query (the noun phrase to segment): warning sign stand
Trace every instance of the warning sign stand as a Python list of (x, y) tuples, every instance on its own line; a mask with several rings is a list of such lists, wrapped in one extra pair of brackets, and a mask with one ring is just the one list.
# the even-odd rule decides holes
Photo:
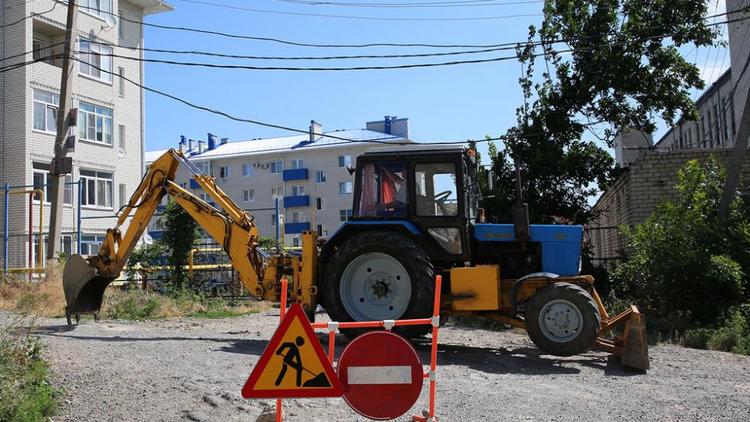
[[(408, 319), (402, 320), (363, 321), (353, 322), (338, 322), (316, 323), (309, 324), (313, 329), (328, 330), (328, 365), (333, 364), (335, 352), (335, 336), (339, 329), (356, 328), (384, 328), (390, 331), (394, 326), (432, 325), (431, 349), (429, 370), (422, 374), (423, 379), (429, 379), (429, 406), (424, 415), (413, 415), (411, 420), (421, 422), (433, 422), (437, 421), (435, 408), (436, 404), (436, 386), (438, 333), (440, 318), (440, 298), (442, 282), (442, 276), (437, 275), (435, 281), (435, 292), (433, 314), (431, 318)], [(287, 281), (284, 277), (281, 282), (280, 322), (285, 320), (287, 307)], [(282, 399), (276, 398), (276, 422), (282, 422)], [(338, 378), (331, 383), (339, 383)], [(311, 343), (318, 339), (310, 339)]]

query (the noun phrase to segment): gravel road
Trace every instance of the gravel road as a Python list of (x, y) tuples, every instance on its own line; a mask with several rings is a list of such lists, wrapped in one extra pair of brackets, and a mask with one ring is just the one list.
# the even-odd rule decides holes
[[(596, 352), (570, 358), (559, 358), (539, 353), (521, 331), (495, 332), (447, 324), (440, 331), (437, 411), (441, 421), (686, 421), (691, 420), (750, 421), (750, 358), (725, 353), (688, 349), (666, 344), (651, 347), (651, 370), (646, 374), (625, 370), (605, 354)], [(273, 404), (271, 400), (244, 400), (239, 396), (241, 387), (275, 329), (279, 310), (273, 311), (231, 319), (211, 320), (185, 319), (151, 322), (85, 321), (70, 332), (62, 319), (38, 320), (38, 334), (47, 346), (45, 353), (54, 370), (56, 383), (66, 389), (57, 421), (265, 421), (269, 415), (260, 416)], [(285, 400), (285, 421), (346, 421), (363, 420), (340, 399)], [(427, 406), (426, 389), (410, 413), (422, 411)], [(416, 345), (424, 363), (428, 361), (429, 344)], [(10, 314), (0, 312), (0, 325), (10, 320)], [(338, 337), (337, 352), (342, 352), (345, 338)]]

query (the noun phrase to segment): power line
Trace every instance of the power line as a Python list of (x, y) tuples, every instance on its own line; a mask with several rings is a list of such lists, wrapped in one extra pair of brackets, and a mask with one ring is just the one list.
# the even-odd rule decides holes
[[(517, 55), (467, 60), (457, 60), (445, 62), (399, 64), (395, 65), (376, 65), (341, 67), (302, 67), (280, 66), (263, 66), (198, 62), (189, 62), (173, 60), (133, 57), (114, 53), (101, 55), (135, 61), (193, 67), (200, 67), (220, 69), (233, 69), (267, 71), (352, 71), (375, 70), (386, 70), (437, 67), (498, 62), (518, 59)], [(625, 45), (646, 40), (670, 37), (673, 34), (660, 34), (656, 35), (596, 45), (586, 48), (602, 48)], [(574, 49), (570, 48), (553, 51), (552, 54), (571, 53), (585, 48)], [(532, 57), (538, 57), (548, 54), (548, 52), (534, 53)], [(708, 25), (720, 25), (728, 22), (716, 22)], [(741, 20), (750, 19), (750, 17), (746, 17)]]
[[(527, 41), (517, 42), (510, 42), (490, 44), (446, 44), (424, 43), (389, 43), (383, 42), (356, 44), (331, 44), (298, 42), (271, 37), (252, 36), (198, 28), (149, 23), (124, 17), (112, 12), (99, 12), (110, 15), (124, 21), (148, 27), (160, 29), (180, 31), (211, 35), (234, 39), (241, 39), (265, 42), (271, 42), (293, 46), (317, 48), (359, 48), (382, 47), (413, 47), (436, 48), (492, 48), (512, 46), (516, 46), (520, 44), (526, 44)], [(701, 19), (705, 20), (726, 15), (730, 12), (707, 16)], [(750, 10), (749, 6), (730, 13), (733, 13)], [(568, 42), (576, 39), (565, 40), (560, 39), (552, 42)], [(83, 6), (78, 7), (82, 9), (90, 9), (95, 10), (95, 8)], [(593, 38), (593, 36), (579, 38), (582, 39)], [(535, 45), (541, 44), (541, 42), (536, 42)], [(647, 29), (658, 29), (657, 27)]]
[(490, 16), (456, 17), (426, 18), (416, 17), (412, 18), (408, 17), (386, 17), (322, 14), (285, 11), (278, 11), (245, 7), (199, 0), (178, 0), (182, 2), (198, 4), (212, 7), (266, 14), (288, 15), (297, 16), (314, 17), (344, 19), (382, 21), (409, 21), (414, 22), (457, 21), (476, 21), (499, 20), (527, 17), (538, 17), (543, 15), (537, 14), (521, 14)]
[(133, 47), (128, 47), (115, 45), (105, 42), (90, 40), (86, 40), (90, 43), (138, 51), (184, 55), (195, 55), (236, 59), (263, 60), (288, 60), (292, 61), (301, 60), (332, 60), (355, 59), (374, 59), (407, 58), (433, 57), (483, 53), (507, 50), (514, 50), (516, 46), (501, 47), (473, 50), (442, 52), (407, 54), (360, 55), (320, 56), (266, 56), (244, 55), (192, 50), (181, 50)]
[(424, 8), (479, 7), (500, 6), (517, 5), (535, 3), (543, 3), (543, 0), (506, 1), (502, 2), (495, 0), (473, 0), (455, 1), (433, 2), (395, 3), (367, 3), (345, 2), (306, 0), (275, 0), (279, 2), (301, 5), (314, 6), (350, 7), (361, 8)]

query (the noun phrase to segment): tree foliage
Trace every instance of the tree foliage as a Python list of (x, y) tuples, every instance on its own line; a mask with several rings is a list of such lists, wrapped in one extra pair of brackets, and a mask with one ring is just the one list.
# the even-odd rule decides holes
[(750, 272), (748, 257), (750, 250), (750, 221), (747, 200), (737, 199), (733, 205), (730, 220), (725, 229), (718, 226), (718, 206), (725, 176), (723, 169), (712, 159), (704, 165), (695, 160), (690, 161), (678, 173), (677, 200), (661, 204), (647, 220), (629, 233), (629, 260), (617, 268), (613, 274), (614, 284), (618, 296), (634, 299), (650, 317), (677, 322), (684, 327), (714, 325), (726, 316), (732, 306), (750, 301), (747, 292), (747, 277)]
[(182, 288), (187, 280), (187, 276), (184, 267), (188, 262), (188, 254), (195, 244), (199, 233), (199, 226), (193, 219), (179, 204), (174, 201), (170, 200), (166, 206), (163, 217), (164, 225), (164, 230), (161, 241), (168, 253), (168, 263), (170, 267), (170, 272), (169, 281), (176, 290)]
[[(517, 109), (517, 124), (507, 131), (503, 147), (490, 152), (496, 187), (486, 205), (491, 214), (507, 221), (510, 217), (510, 207), (516, 199), (514, 160), (522, 170), (524, 199), (529, 205), (532, 222), (551, 222), (557, 217), (566, 221), (582, 223), (593, 217), (586, 201), (618, 175), (613, 160), (601, 145), (611, 145), (618, 128), (636, 127), (650, 134), (655, 126), (655, 115), (671, 123), (679, 113), (691, 118), (696, 116), (695, 106), (689, 96), (690, 89), (704, 87), (697, 68), (680, 55), (677, 47), (689, 43), (699, 46), (712, 45), (719, 33), (704, 20), (708, 8), (702, 0), (547, 0), (544, 7), (544, 19), (540, 28), (530, 27), (528, 42), (517, 50), (524, 73), (519, 81), (524, 94), (524, 104)], [(537, 79), (536, 68), (543, 64), (545, 68)], [(588, 130), (591, 140), (582, 139)]]

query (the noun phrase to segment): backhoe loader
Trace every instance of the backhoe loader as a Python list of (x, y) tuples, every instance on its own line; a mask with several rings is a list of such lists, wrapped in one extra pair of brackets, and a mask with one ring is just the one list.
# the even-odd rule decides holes
[[(388, 320), (430, 317), (434, 290), (434, 276), (441, 273), (444, 279), (441, 309), (444, 315), (475, 314), (525, 329), (533, 342), (546, 353), (562, 356), (578, 355), (594, 347), (620, 356), (623, 365), (644, 370), (649, 368), (644, 318), (635, 306), (611, 318), (595, 290), (593, 277), (579, 274), (583, 227), (566, 225), (529, 225), (528, 210), (521, 206), (514, 210), (514, 224), (486, 224), (477, 183), (478, 165), (473, 151), (462, 147), (432, 148), (403, 147), (397, 150), (375, 150), (359, 156), (356, 165), (353, 216), (319, 247), (315, 231), (302, 233), (302, 254), (295, 257), (283, 252), (267, 254), (258, 247), (259, 234), (252, 215), (235, 204), (210, 175), (204, 174), (177, 150), (169, 150), (153, 162), (95, 256), (72, 256), (66, 263), (63, 280), (68, 322), (84, 313), (99, 313), (105, 288), (121, 271), (164, 195), (170, 195), (225, 250), (247, 291), (259, 299), (279, 301), (282, 276), (290, 279), (288, 295), (313, 317), (317, 304), (322, 305), (334, 321)], [(215, 206), (197, 197), (173, 181), (179, 165), (184, 165)], [(393, 329), (410, 338), (425, 335), (429, 327), (410, 326)], [(133, 216), (124, 234), (119, 228)], [(345, 331), (346, 336), (357, 336), (359, 331)]]

